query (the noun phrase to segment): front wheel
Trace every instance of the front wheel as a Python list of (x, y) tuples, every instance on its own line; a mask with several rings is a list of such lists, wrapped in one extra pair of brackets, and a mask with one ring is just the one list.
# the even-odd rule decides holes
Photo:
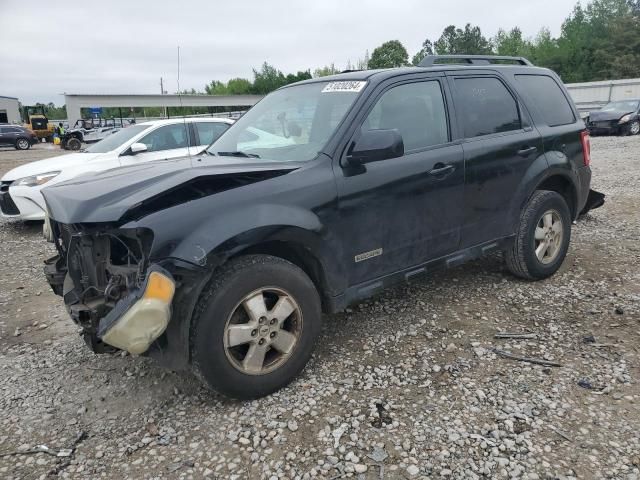
[(508, 269), (516, 276), (531, 280), (547, 278), (556, 272), (562, 264), (568, 250), (571, 233), (571, 215), (567, 204), (564, 198), (556, 192), (540, 190), (534, 193), (521, 212), (520, 223), (514, 240), (510, 247), (505, 250), (505, 257)]
[(630, 135), (636, 135), (640, 133), (640, 120), (636, 120), (632, 122), (627, 126), (626, 134)]
[(72, 137), (67, 140), (65, 148), (69, 150), (76, 151), (80, 149), (81, 147), (81, 142), (78, 138), (74, 137)]
[(231, 261), (214, 274), (214, 278), (199, 301), (194, 314), (191, 341), (192, 362), (196, 374), (215, 390), (227, 396), (243, 399), (256, 398), (274, 392), (291, 382), (302, 370), (311, 356), (321, 323), (321, 312), (319, 295), (312, 281), (300, 268), (283, 259), (266, 255), (248, 255)]
[(31, 145), (29, 141), (25, 139), (21, 138), (16, 141), (15, 148), (19, 150), (25, 150), (29, 149)]

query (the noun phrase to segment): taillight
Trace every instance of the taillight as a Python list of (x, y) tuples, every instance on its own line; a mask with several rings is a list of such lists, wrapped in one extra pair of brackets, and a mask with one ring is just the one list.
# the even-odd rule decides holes
[(583, 161), (585, 166), (590, 166), (590, 137), (588, 131), (585, 130), (580, 132), (580, 135), (583, 152)]

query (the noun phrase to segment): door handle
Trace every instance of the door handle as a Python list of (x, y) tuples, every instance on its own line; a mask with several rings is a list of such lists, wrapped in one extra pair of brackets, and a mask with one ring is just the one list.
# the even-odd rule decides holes
[(441, 177), (453, 172), (454, 170), (454, 166), (452, 165), (446, 165), (442, 163), (436, 163), (433, 169), (428, 172), (431, 176)]
[(529, 147), (525, 146), (523, 148), (517, 151), (518, 156), (526, 157), (538, 150), (537, 149), (537, 147), (533, 146)]

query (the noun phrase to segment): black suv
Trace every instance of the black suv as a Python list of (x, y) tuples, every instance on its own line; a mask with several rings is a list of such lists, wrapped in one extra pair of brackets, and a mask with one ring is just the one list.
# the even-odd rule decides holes
[(20, 150), (27, 150), (34, 144), (38, 142), (38, 138), (34, 132), (22, 126), (5, 124), (0, 124), (0, 146), (11, 146)]
[(229, 396), (248, 398), (269, 394), (290, 382), (306, 365), (320, 330), (321, 312), (337, 312), (395, 283), (438, 268), (455, 266), (496, 249), (503, 251), (509, 270), (519, 277), (532, 280), (547, 278), (561, 266), (569, 245), (572, 221), (584, 210), (602, 203), (602, 194), (590, 193), (589, 136), (559, 77), (520, 58), (467, 57), (442, 59), (463, 64), (438, 64), (442, 57), (427, 57), (420, 67), (350, 72), (288, 85), (264, 97), (200, 156), (135, 165), (83, 177), (42, 190), (50, 215), (46, 227), (60, 254), (46, 262), (45, 273), (55, 293), (62, 295), (73, 320), (80, 325), (87, 343), (97, 352), (116, 348), (156, 357), (172, 368), (191, 367), (211, 387)]

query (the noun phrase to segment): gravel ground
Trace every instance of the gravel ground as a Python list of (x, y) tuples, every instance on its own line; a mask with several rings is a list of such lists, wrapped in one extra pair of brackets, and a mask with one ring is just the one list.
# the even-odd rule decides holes
[[(512, 278), (497, 255), (399, 287), (337, 315), (327, 316), (318, 350), (300, 379), (271, 397), (249, 402), (231, 401), (206, 390), (189, 374), (164, 371), (148, 359), (119, 355), (94, 355), (86, 349), (58, 299), (50, 292), (41, 273), (41, 262), (53, 249), (40, 238), (40, 225), (0, 222), (0, 257), (3, 273), (0, 282), (0, 478), (44, 478), (48, 475), (66, 478), (377, 478), (640, 478), (640, 358), (637, 350), (640, 331), (640, 188), (640, 137), (592, 139), (594, 188), (607, 194), (607, 203), (574, 226), (571, 250), (560, 272), (546, 281), (530, 283)], [(559, 367), (535, 365), (496, 356), (492, 348), (560, 363)], [(4, 150), (0, 155), (0, 174), (26, 157)], [(495, 339), (496, 332), (530, 332), (532, 339)], [(35, 449), (40, 444), (55, 450), (49, 453), (16, 453)]]

